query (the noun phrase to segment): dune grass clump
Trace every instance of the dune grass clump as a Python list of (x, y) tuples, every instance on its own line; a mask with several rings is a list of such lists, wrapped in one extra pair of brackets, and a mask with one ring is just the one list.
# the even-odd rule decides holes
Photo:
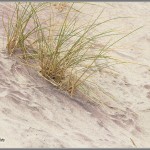
[[(18, 48), (22, 50), (24, 58), (29, 54), (29, 46), (32, 47), (32, 50), (36, 51), (36, 59), (39, 63), (40, 69), (40, 73), (43, 77), (54, 85), (67, 92), (72, 96), (77, 91), (78, 87), (81, 87), (84, 82), (92, 75), (98, 70), (96, 68), (102, 69), (101, 68), (107, 67), (108, 60), (113, 60), (113, 58), (107, 54), (109, 48), (119, 41), (135, 31), (135, 30), (120, 38), (113, 43), (109, 43), (95, 47), (94, 45), (102, 38), (116, 35), (116, 33), (111, 29), (100, 32), (97, 32), (98, 27), (104, 24), (109, 22), (123, 17), (118, 17), (99, 22), (103, 10), (98, 17), (91, 21), (81, 24), (78, 20), (81, 13), (80, 11), (73, 12), (73, 4), (69, 6), (63, 18), (59, 22), (55, 22), (54, 14), (53, 9), (49, 19), (43, 24), (41, 22), (40, 16), (37, 15), (43, 6), (42, 2), (35, 6), (31, 3), (25, 3), (23, 6), (22, 3), (17, 3), (13, 16), (9, 19), (7, 24), (8, 28), (4, 27), (7, 34), (7, 45), (8, 53), (11, 54)], [(30, 29), (30, 21), (34, 22), (33, 23), (33, 28), (27, 31), (28, 26)], [(29, 43), (29, 38), (32, 34), (35, 40)], [(94, 64), (96, 61), (100, 61), (99, 65)], [(16, 20), (13, 19), (16, 12)], [(52, 9), (51, 4), (49, 9)], [(16, 23), (12, 24), (13, 20)]]
[[(4, 21), (4, 17), (2, 17), (3, 19), (3, 24), (5, 31), (7, 39), (7, 45), (6, 47), (8, 51), (8, 54), (11, 55), (18, 49), (20, 49), (22, 52), (24, 58), (26, 58), (29, 53), (28, 49), (29, 51), (30, 46), (33, 46), (34, 41), (32, 39), (32, 43), (30, 42), (31, 40), (31, 36), (37, 32), (38, 28), (38, 26), (34, 21), (35, 14), (43, 8), (44, 4), (45, 3), (40, 3), (35, 6), (30, 2), (27, 2), (23, 3), (19, 2), (15, 4), (15, 9), (12, 14), (7, 16), (7, 22)], [(31, 25), (32, 24), (34, 25)]]
[[(77, 25), (77, 15), (70, 17), (72, 5), (66, 14), (66, 15), (63, 21), (57, 27), (53, 29), (52, 26), (46, 30), (50, 33), (48, 35), (44, 35), (44, 31), (39, 31), (42, 32), (41, 37), (42, 40), (39, 40), (39, 48), (40, 56), (39, 58), (41, 70), (41, 74), (49, 80), (60, 88), (68, 92), (72, 95), (80, 84), (86, 80), (94, 71), (90, 69), (95, 67), (95, 61), (99, 59), (103, 59), (104, 60), (110, 58), (105, 54), (106, 46), (102, 46), (95, 49), (93, 46), (97, 39), (107, 36), (111, 36), (114, 32), (112, 30), (108, 30), (100, 33), (93, 34), (95, 29), (104, 22), (98, 23), (96, 22), (100, 16), (93, 21), (88, 23), (81, 26)], [(90, 75), (88, 74), (90, 71)]]
[[(106, 30), (102, 32), (96, 32), (98, 27), (110, 21), (125, 17), (120, 17), (114, 18), (99, 22), (99, 19), (103, 11), (101, 12), (99, 16), (92, 21), (82, 25), (78, 23), (77, 18), (80, 14), (80, 12), (72, 14), (72, 10), (73, 4), (66, 14), (63, 21), (56, 27), (52, 28), (51, 23), (53, 25), (52, 18), (49, 25), (51, 28), (47, 28), (48, 35), (46, 36), (42, 30), (41, 39), (39, 42), (39, 48), (40, 56), (39, 58), (41, 70), (41, 74), (46, 78), (52, 83), (56, 85), (60, 88), (64, 90), (73, 95), (78, 88), (80, 86), (92, 75), (97, 71), (96, 68), (100, 69), (108, 66), (108, 60), (114, 60), (108, 53), (109, 48), (130, 34), (135, 31), (135, 30), (120, 38), (112, 43), (108, 43), (97, 47), (93, 46), (98, 42), (96, 41), (103, 38), (112, 36), (117, 35), (112, 29)], [(98, 65), (95, 64), (96, 61), (100, 61), (102, 62)]]

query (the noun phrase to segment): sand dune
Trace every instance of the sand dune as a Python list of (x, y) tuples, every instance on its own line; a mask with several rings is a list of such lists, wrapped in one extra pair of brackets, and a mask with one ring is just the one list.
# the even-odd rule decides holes
[[(0, 24), (0, 32), (2, 36), (0, 40), (0, 113), (0, 139), (4, 139), (4, 141), (0, 141), (0, 148), (17, 148), (15, 147), (23, 148), (58, 148), (62, 147), (69, 148), (77, 148), (81, 147), (88, 148), (97, 148), (108, 147), (113, 148), (118, 147), (122, 148), (137, 147), (150, 147), (150, 100), (150, 45), (149, 41), (150, 21), (150, 10), (149, 12), (150, 3), (143, 2), (137, 3), (113, 2), (115, 3), (97, 3), (106, 8), (103, 17), (120, 16), (132, 16), (136, 18), (129, 18), (123, 21), (115, 22), (126, 32), (141, 25), (145, 25), (142, 29), (120, 42), (116, 47), (116, 51), (112, 51), (112, 55), (129, 61), (140, 62), (143, 66), (135, 64), (124, 64), (116, 65), (111, 68), (114, 70), (105, 70), (102, 72), (95, 75), (92, 80), (102, 88), (91, 87), (91, 91), (95, 91), (91, 95), (102, 103), (98, 105), (91, 103), (83, 96), (79, 96), (75, 98), (71, 98), (61, 91), (50, 84), (45, 80), (35, 71), (33, 69), (21, 64), (15, 57), (9, 57), (5, 48), (5, 38), (3, 38), (3, 31), (2, 24)], [(12, 6), (8, 3), (1, 3), (0, 14), (4, 13), (6, 9), (10, 10)], [(95, 6), (88, 6), (85, 10), (87, 13), (91, 13), (96, 9), (100, 10), (100, 7)], [(107, 27), (111, 26), (110, 23)]]

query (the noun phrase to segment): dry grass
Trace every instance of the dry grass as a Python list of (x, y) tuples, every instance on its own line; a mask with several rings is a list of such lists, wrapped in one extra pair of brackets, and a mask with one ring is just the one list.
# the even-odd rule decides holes
[[(33, 21), (36, 19), (34, 19), (37, 13), (43, 9), (44, 3), (41, 3), (35, 6), (31, 3), (29, 2), (23, 3), (19, 2), (15, 4), (15, 9), (12, 15), (11, 16), (7, 16), (7, 20), (6, 24), (4, 21), (4, 17), (2, 17), (3, 24), (4, 26), (7, 39), (7, 45), (6, 47), (8, 51), (9, 55), (11, 55), (18, 49), (22, 50), (23, 56), (25, 59), (29, 53), (28, 50), (33, 46), (34, 40), (31, 44), (31, 36), (36, 33), (38, 29), (38, 25)], [(29, 25), (32, 24), (33, 24), (33, 26)]]
[[(31, 3), (16, 3), (16, 7), (13, 15), (10, 19), (8, 17), (7, 28), (5, 22), (4, 25), (7, 36), (7, 47), (9, 55), (13, 54), (16, 49), (21, 49), (23, 54), (24, 58), (27, 58), (29, 54), (39, 62), (40, 68), (40, 73), (49, 81), (53, 84), (57, 86), (61, 89), (66, 91), (72, 96), (81, 85), (92, 75), (97, 71), (96, 69), (98, 66), (98, 70), (107, 66), (108, 62), (107, 60), (114, 60), (107, 53), (109, 48), (127, 36), (132, 33), (139, 29), (139, 28), (135, 30), (120, 38), (112, 43), (108, 43), (103, 46), (96, 47), (92, 46), (100, 39), (106, 37), (114, 36), (117, 34), (111, 29), (107, 30), (100, 33), (95, 32), (98, 27), (104, 24), (117, 19), (126, 18), (122, 17), (114, 18), (99, 22), (99, 18), (100, 18), (103, 11), (92, 21), (85, 23), (81, 25), (78, 21), (78, 17), (80, 16), (81, 12), (80, 10), (74, 13), (73, 10), (74, 10), (73, 5), (75, 4), (70, 5), (65, 14), (63, 19), (59, 23), (55, 21), (55, 17), (51, 3), (39, 3), (38, 5), (34, 5)], [(52, 10), (49, 20), (48, 18), (45, 24), (41, 23), (38, 13), (45, 6)], [(31, 22), (33, 22), (33, 28), (28, 31), (26, 30)], [(31, 35), (34, 35), (34, 41), (30, 42), (29, 41)], [(99, 65), (95, 65), (95, 62), (98, 60), (102, 61)], [(37, 53), (34, 54), (29, 52), (30, 48)], [(11, 23), (15, 20), (14, 26), (13, 23)]]

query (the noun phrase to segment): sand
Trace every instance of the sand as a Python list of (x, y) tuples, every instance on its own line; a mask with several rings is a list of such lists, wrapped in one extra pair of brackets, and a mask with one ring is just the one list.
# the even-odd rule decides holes
[[(106, 24), (105, 29), (113, 26), (126, 33), (140, 26), (144, 26), (144, 27), (126, 38), (113, 47), (112, 55), (121, 59), (124, 60), (142, 64), (143, 65), (133, 64), (121, 64), (113, 66), (111, 69), (107, 69), (94, 75), (91, 80), (98, 85), (90, 88), (91, 93), (89, 93), (101, 103), (98, 105), (88, 102), (85, 97), (71, 98), (50, 84), (37, 74), (37, 72), (28, 67), (21, 64), (19, 60), (8, 56), (5, 47), (5, 39), (3, 36), (3, 32), (2, 23), (0, 23), (0, 31), (1, 35), (0, 44), (0, 126), (0, 139), (5, 139), (0, 141), (0, 148), (58, 148), (62, 147), (67, 148), (109, 148), (114, 148), (118, 147), (122, 148), (141, 147), (145, 148), (150, 146), (150, 62), (150, 52), (149, 48), (150, 37), (149, 33), (150, 29), (150, 10), (149, 12), (150, 3), (142, 2), (118, 2), (106, 3), (95, 3), (101, 6), (94, 6), (94, 5), (85, 7), (84, 11), (88, 14), (92, 14), (94, 11), (98, 13), (101, 9), (105, 7), (105, 10), (102, 16), (104, 18), (108, 18), (122, 16), (131, 16), (135, 18), (129, 18), (115, 22), (111, 24)], [(12, 6), (8, 3), (0, 3), (0, 14), (3, 14), (7, 9), (9, 10)]]

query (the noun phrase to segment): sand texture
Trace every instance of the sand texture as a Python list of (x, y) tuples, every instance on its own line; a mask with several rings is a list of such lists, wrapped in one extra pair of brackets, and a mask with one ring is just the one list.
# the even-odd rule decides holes
[[(3, 37), (3, 29), (1, 20), (0, 23), (0, 31), (1, 35), (0, 42), (0, 122), (0, 138), (6, 141), (0, 141), (0, 148), (74, 148), (113, 148), (118, 147), (123, 148), (140, 147), (150, 147), (150, 58), (150, 3), (139, 2), (120, 2), (104, 3), (96, 3), (101, 6), (90, 5), (84, 8), (84, 12), (91, 14), (97, 9), (97, 15), (102, 8), (100, 7), (106, 7), (102, 17), (107, 18), (122, 16), (130, 16), (134, 17), (114, 22), (113, 24), (109, 23), (105, 28), (108, 28), (117, 25), (126, 33), (127, 33), (133, 29), (144, 25), (144, 27), (117, 44), (114, 48), (112, 55), (126, 61), (131, 61), (136, 63), (140, 63), (143, 65), (133, 64), (121, 64), (113, 66), (112, 70), (108, 69), (98, 73), (92, 78), (93, 82), (97, 83), (98, 86), (91, 86), (91, 94), (94, 98), (99, 100), (100, 104), (98, 105), (88, 101), (86, 97), (80, 96), (75, 98), (71, 98), (56, 88), (44, 79), (33, 69), (21, 64), (19, 60), (14, 57), (8, 56), (5, 46), (5, 37)], [(10, 3), (0, 2), (0, 15), (4, 14), (14, 7)], [(84, 18), (88, 20), (88, 16)]]

